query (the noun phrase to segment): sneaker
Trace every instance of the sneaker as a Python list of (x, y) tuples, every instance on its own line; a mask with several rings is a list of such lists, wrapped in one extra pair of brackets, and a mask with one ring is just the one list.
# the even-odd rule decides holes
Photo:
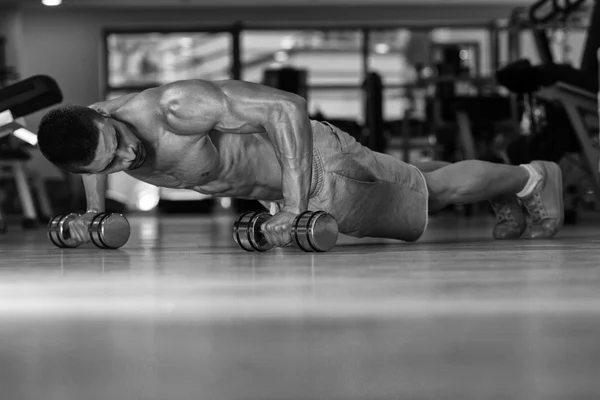
[(527, 225), (524, 209), (519, 202), (518, 198), (514, 195), (508, 195), (504, 196), (499, 196), (489, 201), (496, 215), (497, 221), (492, 233), (494, 239), (518, 239), (525, 232)]
[(550, 238), (556, 235), (562, 226), (564, 221), (562, 172), (559, 166), (552, 162), (538, 161), (534, 161), (529, 164), (541, 174), (542, 178), (529, 196), (520, 199), (529, 216), (528, 225), (527, 229), (523, 237), (531, 239), (542, 238)]

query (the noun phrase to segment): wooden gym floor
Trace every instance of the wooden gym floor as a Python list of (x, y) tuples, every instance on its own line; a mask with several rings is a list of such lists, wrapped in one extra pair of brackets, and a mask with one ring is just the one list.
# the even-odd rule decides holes
[(309, 254), (290, 249), (261, 254), (241, 252), (231, 241), (232, 216), (194, 217), (131, 217), (132, 239), (121, 251), (102, 251), (90, 246), (72, 250), (58, 250), (49, 244), (43, 230), (25, 233), (13, 225), (9, 234), (0, 237), (0, 399), (5, 400), (232, 400), (341, 399), (571, 400), (600, 398), (600, 219), (589, 220), (577, 226), (565, 228), (556, 240), (495, 242), (489, 238), (493, 219), (481, 217), (469, 220), (448, 216), (433, 220), (426, 236), (416, 244), (343, 238), (334, 250), (326, 254)]

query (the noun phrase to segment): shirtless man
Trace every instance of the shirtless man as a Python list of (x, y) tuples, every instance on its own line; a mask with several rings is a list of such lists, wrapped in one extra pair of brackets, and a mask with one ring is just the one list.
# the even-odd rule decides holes
[(39, 147), (46, 158), (61, 169), (82, 175), (89, 210), (71, 226), (75, 235), (80, 241), (87, 241), (87, 225), (95, 213), (103, 211), (107, 175), (122, 171), (142, 181), (161, 187), (191, 189), (205, 194), (258, 200), (271, 207), (272, 216), (262, 227), (268, 242), (278, 247), (291, 243), (290, 227), (294, 217), (306, 210), (323, 210), (335, 216), (341, 233), (357, 237), (382, 237), (415, 242), (425, 232), (429, 212), (436, 212), (451, 204), (464, 204), (490, 200), (498, 216), (498, 222), (493, 231), (494, 238), (545, 238), (554, 236), (563, 224), (561, 171), (555, 163), (535, 162), (519, 167), (469, 160), (453, 164), (433, 162), (416, 167), (388, 155), (374, 152), (360, 145), (348, 134), (329, 124), (310, 120), (304, 99), (293, 94), (257, 84), (239, 81), (216, 81), (189, 80), (175, 82), (87, 107), (67, 106), (52, 110), (43, 118), (38, 131)]

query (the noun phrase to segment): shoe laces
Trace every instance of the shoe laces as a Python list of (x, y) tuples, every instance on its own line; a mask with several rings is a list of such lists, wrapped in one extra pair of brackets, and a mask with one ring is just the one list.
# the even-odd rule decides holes
[(518, 226), (519, 225), (515, 219), (508, 203), (506, 200), (496, 200), (491, 202), (492, 206), (495, 212), (497, 221), (502, 224), (507, 223), (514, 226)]
[(540, 192), (536, 190), (532, 195), (522, 200), (523, 205), (527, 210), (530, 215), (533, 223), (538, 222), (547, 217), (547, 213), (543, 205)]

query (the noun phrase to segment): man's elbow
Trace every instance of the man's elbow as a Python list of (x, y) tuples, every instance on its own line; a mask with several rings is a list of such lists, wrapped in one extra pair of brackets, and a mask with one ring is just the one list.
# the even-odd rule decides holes
[(293, 98), (292, 102), (294, 103), (297, 108), (307, 109), (307, 102), (305, 98), (301, 96), (297, 95), (294, 95)]
[(302, 97), (291, 93), (281, 106), (283, 109), (294, 114), (308, 114), (307, 105), (306, 100)]
[(295, 121), (300, 121), (308, 117), (308, 112), (305, 99), (292, 93), (285, 93), (284, 96), (280, 96), (277, 98), (273, 98), (265, 104), (267, 108), (262, 110), (260, 115), (267, 117), (269, 124), (270, 122)]

